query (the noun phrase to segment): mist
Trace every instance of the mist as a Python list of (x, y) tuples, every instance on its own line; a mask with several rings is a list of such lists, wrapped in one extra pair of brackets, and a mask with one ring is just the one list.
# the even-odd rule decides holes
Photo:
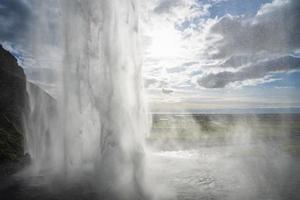
[(152, 132), (152, 137), (148, 138), (148, 142), (152, 149), (152, 163), (156, 163), (156, 170), (160, 172), (160, 176), (170, 188), (167, 190), (178, 199), (195, 199), (199, 198), (230, 199), (296, 199), (297, 195), (292, 189), (299, 179), (296, 174), (300, 171), (295, 167), (299, 164), (294, 147), (295, 143), (291, 137), (294, 124), (297, 123), (297, 116), (290, 114), (197, 114), (156, 114)]

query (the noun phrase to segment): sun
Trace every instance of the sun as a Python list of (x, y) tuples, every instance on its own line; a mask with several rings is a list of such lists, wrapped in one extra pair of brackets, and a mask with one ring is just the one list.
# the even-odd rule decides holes
[(151, 42), (147, 50), (148, 55), (153, 59), (174, 59), (180, 56), (182, 51), (182, 49), (180, 45), (181, 43), (181, 37), (179, 32), (173, 29), (168, 28), (164, 28), (162, 29), (158, 29), (152, 32), (151, 35)]

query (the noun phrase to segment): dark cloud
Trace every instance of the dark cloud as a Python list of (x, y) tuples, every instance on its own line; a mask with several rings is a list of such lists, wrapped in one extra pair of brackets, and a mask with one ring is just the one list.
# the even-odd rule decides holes
[(28, 30), (32, 16), (32, 13), (29, 5), (27, 1), (23, 0), (1, 0), (0, 3), (0, 22), (1, 26), (0, 33), (0, 41), (8, 41), (13, 42), (18, 41), (24, 39), (25, 33)]
[(205, 75), (198, 79), (198, 84), (203, 87), (208, 88), (225, 88), (228, 84), (239, 81), (243, 81), (247, 80), (263, 78), (267, 75), (272, 72), (281, 72), (279, 71), (286, 72), (292, 70), (296, 70), (300, 69), (300, 58), (289, 56), (285, 56), (279, 58), (267, 61), (262, 62), (243, 68), (236, 72), (231, 72), (227, 71), (215, 74), (209, 74)]
[(164, 80), (158, 79), (160, 78), (144, 77), (144, 87), (149, 89), (150, 88), (161, 88), (166, 87), (168, 86), (168, 82)]
[(251, 18), (247, 18), (238, 16), (236, 17), (227, 15), (220, 19), (217, 23), (213, 25), (210, 31), (210, 34), (220, 35), (221, 39), (211, 45), (217, 53), (214, 54), (214, 58), (227, 58), (233, 55), (242, 54), (256, 54), (261, 52), (278, 53), (291, 53), (300, 47), (300, 0), (291, 0), (281, 1), (277, 0), (272, 3), (264, 5), (259, 11), (255, 17)]
[(144, 78), (144, 84), (145, 88), (149, 88), (150, 86), (159, 82), (157, 79), (151, 78)]
[(261, 55), (257, 56), (251, 55), (234, 55), (230, 57), (231, 58), (221, 60), (219, 64), (212, 64), (202, 65), (206, 68), (237, 68), (245, 66), (248, 64), (252, 64), (252, 65), (264, 59), (265, 58)]
[(158, 14), (164, 13), (170, 11), (171, 8), (177, 6), (180, 1), (181, 0), (161, 0), (159, 4), (154, 8), (154, 12)]

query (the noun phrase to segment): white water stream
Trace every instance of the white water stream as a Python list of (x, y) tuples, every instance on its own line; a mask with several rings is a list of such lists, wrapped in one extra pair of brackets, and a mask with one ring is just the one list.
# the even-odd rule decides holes
[(143, 169), (144, 151), (144, 136), (148, 130), (145, 109), (143, 99), (143, 88), (141, 74), (141, 61), (139, 55), (139, 48), (137, 6), (135, 0), (84, 0), (78, 1), (61, 0), (36, 3), (40, 19), (36, 20), (37, 26), (41, 28), (35, 32), (31, 42), (38, 53), (34, 56), (38, 59), (46, 45), (52, 44), (58, 50), (62, 56), (61, 62), (55, 62), (56, 71), (58, 71), (55, 84), (58, 92), (56, 104), (45, 95), (28, 86), (30, 102), (30, 112), (27, 120), (26, 147), (33, 160), (32, 170), (34, 174), (45, 176), (54, 174), (68, 178), (83, 171), (87, 168), (92, 169), (96, 184), (100, 191), (116, 194), (129, 199), (136, 195), (141, 196), (143, 192), (144, 173)]

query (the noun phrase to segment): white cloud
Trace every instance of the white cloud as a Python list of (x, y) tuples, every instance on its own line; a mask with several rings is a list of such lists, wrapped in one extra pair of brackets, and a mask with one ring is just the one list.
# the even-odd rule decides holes
[[(146, 86), (152, 86), (149, 88), (173, 86), (174, 87), (179, 86), (177, 87), (187, 86), (187, 84), (190, 80), (189, 72), (193, 66), (197, 65), (200, 53), (205, 49), (201, 42), (203, 35), (196, 33), (205, 31), (201, 29), (197, 26), (193, 25), (190, 21), (196, 18), (200, 18), (208, 14), (208, 6), (201, 4), (195, 0), (161, 0), (159, 1), (145, 1), (143, 5), (143, 13), (141, 17), (143, 34), (144, 56), (144, 75), (147, 83)], [(186, 22), (186, 27), (181, 27), (185, 25), (181, 25)]]
[(275, 0), (275, 2), (264, 5), (253, 18), (246, 18), (242, 16), (233, 16), (227, 15), (221, 18), (218, 22), (214, 24), (210, 30), (210, 34), (221, 36), (218, 42), (213, 41), (211, 45), (216, 51), (214, 58), (227, 58), (234, 55), (241, 54), (258, 54), (263, 52), (284, 54), (290, 53), (300, 48), (300, 39), (299, 32), (300, 28), (299, 17), (299, 11), (300, 2), (297, 0)]
[[(233, 16), (227, 15), (218, 20), (215, 24), (211, 26), (209, 34), (219, 38), (212, 41), (207, 41), (210, 43), (207, 47), (208, 52), (212, 47), (211, 59), (219, 60), (220, 64), (206, 65), (205, 68), (220, 68), (225, 71), (220, 70), (219, 73), (204, 73), (198, 80), (199, 85), (208, 88), (221, 88), (230, 85), (232, 86), (255, 85), (273, 80), (272, 73), (280, 71), (289, 72), (289, 71), (299, 69), (300, 65), (299, 58), (287, 56), (296, 52), (300, 47), (300, 24), (298, 19), (300, 11), (300, 1), (294, 0), (276, 0), (271, 3), (263, 5), (255, 17), (250, 18), (246, 18), (242, 16)], [(234, 71), (228, 71), (233, 68), (237, 70)]]
[[(202, 4), (197, 1), (191, 0), (160, 0), (156, 1), (147, 1), (149, 10), (142, 17), (143, 25), (145, 50), (144, 57), (145, 78), (152, 79), (152, 88), (161, 87), (185, 88), (194, 89), (198, 87), (216, 88), (218, 87), (252, 85), (259, 84), (273, 80), (271, 72), (283, 71), (287, 72), (291, 70), (298, 69), (299, 66), (291, 66), (295, 63), (289, 55), (299, 50), (300, 46), (300, 23), (298, 19), (300, 11), (300, 1), (294, 0), (275, 0), (271, 3), (263, 5), (254, 17), (236, 16), (227, 15), (223, 17), (214, 19), (208, 18), (211, 4)], [(286, 59), (288, 56), (290, 59), (282, 65), (281, 61)], [(208, 2), (215, 3), (213, 0)]]
[[(295, 70), (300, 69), (300, 58), (289, 56), (281, 57), (275, 59), (271, 59), (267, 61), (260, 62), (256, 64), (249, 65), (241, 68), (237, 71), (232, 72), (228, 71), (225, 71), (217, 73), (213, 73), (203, 74), (198, 80), (198, 84), (206, 88), (221, 88), (225, 87), (230, 84), (237, 82), (241, 83), (245, 83), (245, 85), (255, 85), (254, 83), (258, 84), (263, 82), (264, 79), (266, 83), (273, 79), (270, 73), (279, 72), (287, 72), (291, 70)], [(261, 81), (256, 81), (259, 79)]]

